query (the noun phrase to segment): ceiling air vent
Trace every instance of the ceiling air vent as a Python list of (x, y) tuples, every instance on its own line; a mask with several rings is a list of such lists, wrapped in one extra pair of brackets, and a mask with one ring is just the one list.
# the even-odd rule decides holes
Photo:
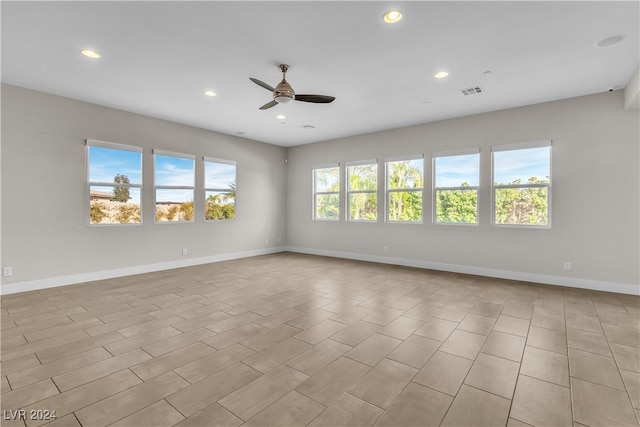
[(484, 91), (482, 87), (480, 86), (477, 86), (473, 87), (460, 90), (461, 93), (466, 96), (474, 94), (483, 93)]

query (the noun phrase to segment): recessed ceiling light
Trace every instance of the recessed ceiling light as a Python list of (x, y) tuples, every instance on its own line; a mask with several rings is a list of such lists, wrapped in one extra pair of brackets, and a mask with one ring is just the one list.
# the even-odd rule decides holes
[(84, 49), (80, 52), (84, 55), (92, 59), (97, 59), (101, 57), (101, 55), (97, 52), (93, 50), (89, 49)]
[(492, 73), (492, 71), (490, 70), (486, 70), (488, 71), (485, 71), (481, 74), (488, 75)]
[(215, 97), (217, 94), (215, 92), (211, 91), (206, 91), (203, 93), (207, 96), (211, 97)]
[(446, 77), (450, 74), (446, 71), (440, 71), (434, 74), (435, 79), (436, 78), (441, 79)]
[(238, 135), (245, 135), (246, 133), (247, 132), (239, 131), (235, 133)]
[(281, 114), (275, 117), (278, 118), (276, 119), (283, 120), (287, 118), (283, 115)]
[(597, 47), (607, 47), (618, 43), (624, 39), (626, 37), (623, 35), (617, 35), (603, 39), (596, 44)]
[(395, 23), (401, 20), (402, 18), (402, 12), (398, 10), (391, 10), (386, 12), (383, 16), (383, 20), (387, 23)]

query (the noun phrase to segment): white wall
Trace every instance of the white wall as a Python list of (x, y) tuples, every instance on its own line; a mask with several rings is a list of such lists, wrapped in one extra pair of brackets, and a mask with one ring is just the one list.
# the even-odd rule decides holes
[[(13, 266), (13, 277), (3, 277), (2, 293), (124, 274), (278, 250), (285, 240), (285, 149), (270, 145), (12, 86), (2, 84), (2, 266)], [(152, 205), (153, 161), (151, 152), (153, 148), (237, 161), (237, 220), (205, 223), (201, 214), (190, 224), (154, 224), (154, 210)], [(143, 224), (139, 226), (87, 226), (85, 140), (88, 138), (143, 147)], [(197, 178), (203, 174), (200, 164), (196, 162)], [(182, 247), (188, 248), (188, 256), (182, 256)]]
[[(512, 278), (639, 294), (639, 146), (640, 144), (638, 111), (623, 111), (623, 90), (398, 129), (295, 147), (287, 149), (287, 243), (290, 249), (303, 252), (324, 254)], [(481, 147), (481, 178), (479, 196), (480, 226), (432, 225), (431, 220), (432, 205), (429, 188), (425, 193), (425, 224), (386, 224), (380, 207), (378, 223), (357, 223), (312, 221), (312, 193), (311, 170), (313, 166), (340, 162), (344, 172), (343, 162), (377, 158), (382, 169), (385, 157), (425, 153), (425, 177), (431, 176), (431, 153), (469, 147)], [(490, 226), (491, 145), (552, 139), (552, 229), (519, 229)], [(563, 271), (563, 260), (572, 262), (572, 271)], [(381, 187), (378, 194), (379, 205), (383, 205), (384, 193)]]

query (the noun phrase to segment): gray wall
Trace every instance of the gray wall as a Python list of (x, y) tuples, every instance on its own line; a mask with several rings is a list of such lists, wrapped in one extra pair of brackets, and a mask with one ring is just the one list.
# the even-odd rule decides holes
[[(285, 244), (285, 148), (278, 147), (34, 91), (2, 84), (2, 266), (13, 266), (13, 277), (3, 277), (3, 285), (20, 282), (39, 281), (62, 277), (67, 279), (49, 282), (63, 284), (85, 274), (116, 271), (135, 272), (135, 267), (152, 265), (159, 268), (214, 258), (219, 255), (267, 252)], [(154, 224), (152, 148), (237, 161), (237, 220), (205, 223), (202, 214), (189, 224)], [(138, 226), (87, 226), (85, 138), (139, 146), (143, 148), (143, 224)], [(196, 191), (201, 188), (202, 167), (196, 161)], [(182, 256), (182, 247), (188, 248), (188, 256)]]
[[(639, 120), (637, 111), (623, 111), (623, 90), (443, 121), (291, 148), (287, 150), (287, 244), (292, 250), (439, 268), (451, 270), (621, 291), (638, 292), (639, 272)], [(312, 193), (311, 170), (313, 166), (339, 162), (344, 172), (344, 162), (377, 158), (383, 170), (385, 157), (424, 153), (426, 186), (431, 187), (431, 153), (441, 151), (480, 146), (481, 163), (479, 201), (480, 226), (433, 225), (431, 221), (432, 202), (429, 188), (425, 193), (425, 224), (386, 224), (380, 207), (378, 223), (360, 223), (312, 221)], [(516, 229), (491, 226), (491, 145), (552, 139), (552, 229)], [(384, 202), (383, 184), (379, 184), (378, 203)], [(572, 271), (563, 271), (563, 260), (572, 262)]]

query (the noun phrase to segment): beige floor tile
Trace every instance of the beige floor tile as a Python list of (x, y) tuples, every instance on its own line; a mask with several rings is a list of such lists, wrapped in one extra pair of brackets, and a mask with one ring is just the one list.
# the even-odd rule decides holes
[(401, 296), (393, 301), (392, 303), (388, 304), (388, 307), (403, 310), (409, 310), (421, 302), (422, 298), (417, 298), (406, 296)]
[[(509, 418), (507, 423), (507, 427), (534, 427), (530, 425), (520, 421), (513, 418)], [(574, 424), (574, 427), (578, 427), (580, 426), (575, 426)]]
[(509, 412), (510, 400), (470, 387), (463, 385), (450, 407), (446, 415), (441, 424), (443, 426), (491, 426), (506, 425)]
[(455, 322), (461, 322), (467, 315), (470, 311), (470, 308), (452, 305), (453, 304), (447, 304), (437, 312), (434, 316), (436, 318), (442, 319)]
[(512, 398), (520, 366), (519, 363), (511, 361), (491, 355), (480, 353), (477, 358), (467, 376), (464, 383), (470, 386), (510, 399)]
[(204, 357), (216, 351), (215, 349), (201, 342), (198, 342), (193, 344), (141, 363), (129, 368), (139, 377), (145, 381), (175, 369)]
[(2, 347), (2, 361), (4, 362), (19, 357), (46, 350), (52, 348), (89, 338), (89, 335), (84, 331), (77, 331), (71, 333), (46, 339), (44, 339), (30, 343), (26, 343), (8, 348), (4, 347), (4, 342), (0, 347)]
[(282, 324), (274, 328), (261, 331), (257, 334), (243, 340), (239, 343), (259, 352), (269, 347), (295, 335), (302, 331), (297, 328), (293, 327), (286, 324)]
[(572, 396), (575, 421), (590, 426), (637, 426), (638, 422), (628, 396), (626, 392), (614, 389), (575, 378), (571, 378), (572, 392)]
[(626, 346), (618, 344), (611, 343), (610, 347), (613, 353), (613, 355), (619, 368), (630, 371), (640, 373), (640, 352), (638, 348)]
[(620, 370), (621, 375), (626, 388), (634, 408), (640, 409), (640, 375), (639, 373), (622, 370)]
[(209, 329), (217, 333), (222, 333), (248, 323), (258, 320), (262, 318), (262, 316), (250, 312), (246, 312), (237, 315), (230, 318), (218, 321), (205, 326)]
[(92, 327), (103, 325), (102, 321), (96, 318), (90, 318), (77, 322), (48, 328), (24, 334), (25, 339), (29, 342), (32, 342), (48, 338), (59, 336), (86, 329), (90, 331)]
[(330, 339), (322, 342), (286, 362), (287, 365), (299, 371), (311, 376), (341, 356), (352, 348), (352, 347)]
[(349, 309), (359, 303), (361, 301), (346, 298), (342, 298), (322, 307), (323, 310), (333, 312), (334, 314), (338, 314), (343, 312)]
[(480, 302), (474, 306), (474, 307), (471, 311), (471, 313), (483, 316), (497, 318), (503, 309), (503, 304), (500, 304), (488, 302)]
[(332, 336), (331, 339), (353, 347), (359, 344), (381, 329), (382, 326), (376, 324), (363, 321), (358, 321)]
[(222, 321), (234, 318), (226, 312), (220, 311), (208, 313), (197, 317), (186, 319), (182, 319), (177, 316), (173, 316), (181, 320), (170, 323), (172, 326), (182, 332), (186, 332), (202, 327), (209, 325), (215, 324)]
[(473, 363), (472, 361), (461, 357), (437, 351), (429, 360), (413, 379), (413, 381), (420, 384), (442, 392), (452, 396), (455, 396), (468, 373)]
[(333, 402), (345, 392), (367, 372), (369, 371), (370, 367), (366, 365), (344, 357), (341, 357), (336, 360), (296, 387), (297, 391), (314, 400), (326, 406), (330, 405)]
[(118, 340), (118, 341), (105, 345), (105, 348), (114, 355), (119, 355), (152, 343), (181, 334), (181, 332), (170, 326), (164, 326), (164, 327), (136, 336), (130, 338)]
[(426, 321), (435, 315), (440, 309), (440, 307), (433, 306), (425, 304), (418, 304), (406, 312), (403, 316), (406, 317), (412, 318), (417, 320)]
[(256, 354), (244, 359), (243, 363), (261, 372), (266, 373), (276, 368), (286, 362), (290, 359), (312, 348), (313, 346), (294, 337), (280, 342)]
[(563, 387), (533, 378), (521, 375), (519, 377), (514, 396), (510, 416), (516, 419), (531, 425), (554, 426), (572, 426), (571, 397), (569, 388)]
[(131, 326), (117, 330), (117, 332), (127, 338), (138, 336), (170, 325), (175, 325), (186, 320), (178, 316), (173, 315), (169, 316)]
[(54, 384), (51, 379), (41, 381), (1, 395), (2, 410), (14, 410), (22, 408), (34, 402), (37, 402), (52, 396), (59, 394), (58, 388)]
[(85, 330), (89, 335), (94, 336), (108, 332), (113, 331), (131, 326), (136, 325), (143, 323), (147, 321), (152, 321), (157, 319), (147, 314), (138, 315), (121, 319), (102, 324), (102, 322), (96, 326), (90, 327)]
[(113, 331), (71, 343), (51, 348), (38, 352), (37, 355), (42, 363), (47, 363), (99, 347), (104, 346), (124, 340), (124, 337), (117, 332)]
[(9, 375), (8, 378), (11, 384), (13, 390), (50, 378), (68, 371), (107, 359), (113, 356), (102, 347), (97, 348), (81, 353), (28, 369)]
[(328, 319), (294, 335), (294, 337), (313, 345), (317, 344), (329, 337), (339, 332), (347, 327), (348, 325)]
[(336, 401), (310, 423), (309, 426), (357, 426), (372, 425), (383, 414), (382, 410), (347, 393), (345, 393)]
[(569, 376), (569, 363), (567, 355), (527, 346), (525, 350), (520, 370), (521, 374), (525, 375), (566, 387), (570, 387)]
[(507, 359), (517, 362), (521, 361), (526, 339), (522, 337), (500, 332), (494, 330), (490, 333), (481, 350), (482, 352)]
[(4, 337), (0, 342), (0, 347), (6, 350), (7, 349), (18, 346), (23, 345), (27, 343), (26, 339), (21, 335), (16, 335), (18, 336), (8, 337)]
[(244, 422), (217, 403), (215, 403), (199, 411), (176, 425), (176, 427), (211, 427), (213, 419), (214, 420), (217, 427), (237, 427)]
[(495, 318), (487, 317), (474, 314), (468, 314), (462, 321), (458, 326), (457, 329), (469, 332), (471, 332), (483, 335), (488, 335), (493, 327), (496, 320)]
[(74, 415), (70, 414), (63, 417), (58, 417), (54, 421), (47, 423), (47, 427), (82, 427), (79, 422)]
[(190, 417), (199, 411), (203, 409), (261, 376), (261, 373), (241, 363), (237, 363), (215, 374), (201, 380), (168, 397), (167, 401), (185, 416)]
[(332, 317), (330, 319), (339, 322), (350, 325), (357, 322), (367, 316), (373, 313), (374, 310), (372, 309), (360, 306), (353, 306)]
[(568, 347), (612, 357), (608, 342), (603, 334), (594, 333), (582, 330), (567, 328), (567, 337)]
[(566, 327), (571, 328), (578, 329), (596, 333), (604, 334), (600, 321), (597, 317), (583, 314), (573, 313), (566, 313)]
[(366, 364), (372, 366), (374, 366), (381, 361), (403, 341), (376, 333), (346, 353), (345, 356), (352, 359)]
[(318, 403), (295, 391), (291, 391), (275, 402), (260, 412), (244, 424), (245, 427), (276, 426), (304, 426), (310, 422), (318, 415), (325, 410), (325, 406)]
[(476, 358), (486, 339), (486, 336), (464, 331), (455, 330), (442, 345), (439, 350), (440, 351), (460, 356), (473, 360)]
[(363, 318), (362, 320), (368, 322), (380, 325), (385, 326), (392, 322), (395, 319), (405, 313), (403, 312), (405, 311), (387, 307), (376, 309), (376, 310), (369, 315)]
[(254, 321), (254, 323), (264, 327), (271, 328), (275, 327), (289, 321), (305, 315), (305, 312), (299, 310), (288, 308), (276, 312)]
[(420, 369), (435, 352), (439, 348), (442, 343), (434, 340), (416, 335), (411, 335), (406, 339), (394, 350), (386, 357), (388, 358), (413, 367)]
[(620, 390), (625, 389), (616, 364), (613, 358), (570, 348), (569, 351), (569, 363), (571, 376)]
[(169, 427), (174, 425), (185, 419), (179, 412), (164, 400), (159, 400), (159, 401), (131, 415), (111, 424), (112, 427), (128, 427), (132, 426), (141, 427)]
[(117, 356), (80, 368), (53, 377), (53, 380), (59, 389), (63, 392), (127, 368), (152, 358), (140, 348), (127, 353)]
[(438, 426), (444, 417), (454, 398), (445, 394), (414, 383), (409, 383), (405, 389), (400, 393), (393, 403), (384, 413), (380, 419), (376, 422), (376, 426)]
[(532, 326), (531, 326), (526, 345), (535, 347), (564, 354), (567, 354), (567, 338), (565, 332)]
[(40, 361), (35, 354), (29, 354), (7, 361), (3, 360), (0, 369), (2, 375), (8, 375), (42, 365)]
[(189, 383), (172, 372), (170, 372), (123, 391), (75, 412), (78, 419), (82, 425), (99, 426), (105, 426), (136, 412), (175, 392), (186, 387)]
[(1, 376), (0, 379), (1, 383), (0, 384), (0, 393), (3, 394), (8, 392), (11, 391), (11, 388), (9, 384), (6, 376)]
[(265, 330), (266, 328), (252, 322), (237, 327), (211, 337), (204, 339), (203, 342), (219, 350), (237, 343), (255, 335)]
[(518, 317), (501, 314), (498, 318), (493, 328), (493, 330), (500, 332), (516, 335), (523, 337), (527, 337), (528, 335), (530, 323), (528, 319), (523, 319)]
[(640, 330), (631, 328), (627, 328), (619, 326), (611, 325), (602, 325), (606, 336), (610, 344), (612, 343), (624, 345), (637, 348), (640, 348)]
[(385, 359), (370, 371), (349, 389), (349, 393), (380, 408), (384, 409), (388, 408), (395, 398), (406, 386), (419, 370), (391, 360)]
[(459, 324), (455, 322), (437, 318), (434, 317), (426, 321), (424, 325), (415, 331), (414, 333), (421, 336), (439, 341), (445, 341), (456, 328)]
[(616, 310), (604, 309), (598, 309), (597, 312), (599, 318), (602, 324), (606, 324), (638, 329), (640, 328), (637, 321), (627, 313)]
[[(68, 391), (37, 402), (25, 408), (27, 411), (31, 410), (46, 409), (51, 411), (55, 411), (58, 417), (63, 417), (75, 411), (132, 387), (142, 383), (142, 381), (129, 370), (123, 370), (119, 372), (106, 377)], [(27, 420), (28, 427), (38, 426), (47, 422), (44, 420), (34, 420)]]
[(144, 346), (141, 348), (146, 352), (150, 354), (154, 357), (157, 357), (170, 352), (187, 346), (215, 335), (216, 333), (206, 328), (199, 328), (194, 330), (167, 338)]
[(235, 344), (208, 355), (192, 362), (179, 367), (173, 370), (192, 384), (218, 372), (242, 360), (255, 354), (255, 351), (239, 344)]
[(531, 325), (533, 326), (560, 331), (565, 331), (565, 327), (566, 328), (564, 315), (558, 314), (553, 314), (543, 311), (535, 310), (531, 321)]
[(337, 314), (333, 312), (321, 309), (317, 309), (310, 312), (305, 315), (301, 316), (287, 322), (285, 322), (286, 324), (297, 328), (303, 330), (330, 318)]
[(251, 418), (275, 401), (286, 394), (308, 378), (310, 378), (304, 374), (286, 366), (282, 366), (260, 377), (244, 386), (220, 400), (219, 403), (231, 412), (245, 421)]
[(295, 309), (302, 311), (306, 313), (319, 309), (334, 302), (335, 300), (327, 298), (322, 297), (318, 297), (308, 301), (300, 304), (293, 307)]
[(400, 316), (388, 324), (377, 333), (389, 336), (395, 338), (403, 340), (410, 336), (413, 332), (422, 326), (424, 322), (402, 316)]

